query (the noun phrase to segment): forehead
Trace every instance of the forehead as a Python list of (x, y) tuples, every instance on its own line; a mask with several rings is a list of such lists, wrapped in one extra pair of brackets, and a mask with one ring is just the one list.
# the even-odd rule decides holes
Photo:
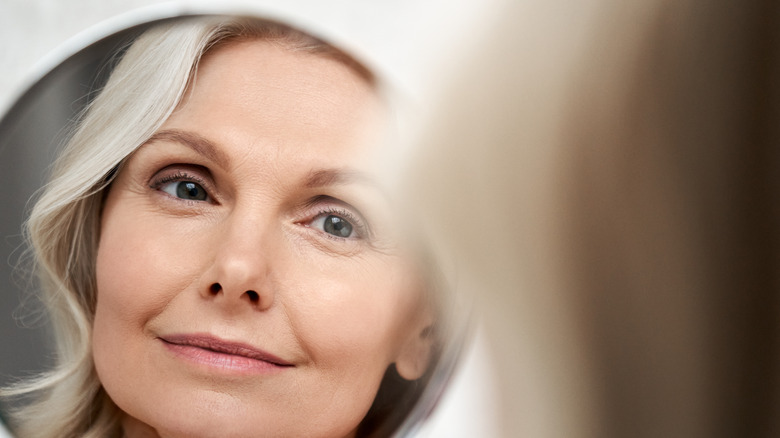
[(348, 65), (334, 58), (295, 49), (280, 43), (255, 39), (227, 42), (207, 53), (201, 61), (191, 86), (182, 103), (165, 125), (197, 132), (208, 137), (215, 135), (244, 136), (244, 141), (269, 143), (287, 147), (304, 146), (314, 147), (326, 143), (365, 148), (367, 143), (374, 143), (384, 124), (384, 107), (373, 85)]
[(327, 119), (328, 112), (309, 111), (326, 107), (331, 109), (330, 113), (337, 112), (341, 118), (346, 115), (357, 118), (371, 110), (376, 110), (379, 100), (372, 84), (355, 72), (353, 68), (334, 58), (293, 48), (283, 43), (256, 39), (235, 41), (223, 44), (205, 54), (200, 63), (188, 96), (191, 103), (202, 103), (201, 98), (214, 103), (225, 103), (233, 99), (232, 106), (259, 104), (266, 102), (274, 104), (272, 112), (279, 116), (292, 115), (299, 117), (308, 117), (306, 123), (332, 121)]

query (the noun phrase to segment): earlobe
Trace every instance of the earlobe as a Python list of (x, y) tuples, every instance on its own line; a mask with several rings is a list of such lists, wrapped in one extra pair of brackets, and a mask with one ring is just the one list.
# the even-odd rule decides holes
[(402, 347), (395, 364), (398, 374), (406, 380), (415, 380), (421, 377), (429, 367), (432, 354), (434, 336), (433, 335), (432, 325), (428, 325), (422, 329), (414, 332)]

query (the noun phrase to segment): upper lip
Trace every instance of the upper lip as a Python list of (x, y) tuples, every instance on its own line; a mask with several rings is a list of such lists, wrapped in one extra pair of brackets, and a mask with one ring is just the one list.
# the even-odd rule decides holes
[(274, 355), (244, 343), (224, 340), (208, 334), (172, 334), (158, 337), (163, 341), (170, 344), (196, 347), (221, 353), (240, 356), (267, 362), (280, 366), (293, 366), (293, 364), (282, 359)]

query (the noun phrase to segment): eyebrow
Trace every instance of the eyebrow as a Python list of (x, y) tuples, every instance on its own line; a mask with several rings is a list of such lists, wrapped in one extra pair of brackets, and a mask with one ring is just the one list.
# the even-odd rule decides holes
[(304, 179), (304, 186), (308, 188), (314, 188), (337, 185), (343, 185), (357, 183), (376, 187), (380, 188), (378, 184), (369, 174), (351, 169), (330, 168), (313, 171)]
[(229, 157), (212, 142), (201, 136), (191, 132), (171, 129), (172, 130), (161, 130), (154, 134), (149, 140), (149, 142), (156, 141), (169, 141), (178, 143), (188, 147), (226, 170), (230, 167)]
[(309, 189), (316, 189), (330, 186), (354, 184), (355, 183), (374, 189), (380, 196), (383, 200), (391, 202), (391, 195), (371, 174), (348, 168), (327, 168), (325, 169), (311, 171), (308, 176), (304, 179), (303, 186)]
[[(149, 142), (158, 141), (169, 141), (178, 143), (188, 147), (225, 169), (229, 168), (230, 158), (211, 141), (197, 134), (191, 132), (173, 129), (159, 131), (149, 138)], [(311, 189), (337, 185), (360, 184), (373, 187), (384, 193), (383, 189), (378, 182), (367, 173), (348, 168), (329, 168), (311, 171), (304, 180), (303, 186)]]

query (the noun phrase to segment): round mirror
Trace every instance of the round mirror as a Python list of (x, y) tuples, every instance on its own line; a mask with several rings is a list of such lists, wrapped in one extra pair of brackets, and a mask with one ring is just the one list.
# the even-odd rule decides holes
[[(444, 298), (444, 289), (421, 236), (409, 231), (388, 186), (386, 158), (392, 155), (394, 108), (380, 71), (322, 35), (271, 18), (193, 13), (178, 17), (158, 16), (105, 35), (64, 60), (23, 94), (0, 122), (0, 164), (7, 189), (2, 193), (5, 209), (0, 228), (7, 258), (20, 261), (16, 269), (3, 265), (3, 278), (16, 278), (15, 291), (2, 304), (5, 349), (16, 352), (0, 364), (7, 403), (23, 410), (8, 421), (19, 434), (48, 427), (52, 434), (193, 434), (246, 436), (260, 428), (275, 436), (385, 436), (409, 433), (428, 415), (449, 377), (460, 347)], [(26, 220), (27, 241), (20, 233)]]

